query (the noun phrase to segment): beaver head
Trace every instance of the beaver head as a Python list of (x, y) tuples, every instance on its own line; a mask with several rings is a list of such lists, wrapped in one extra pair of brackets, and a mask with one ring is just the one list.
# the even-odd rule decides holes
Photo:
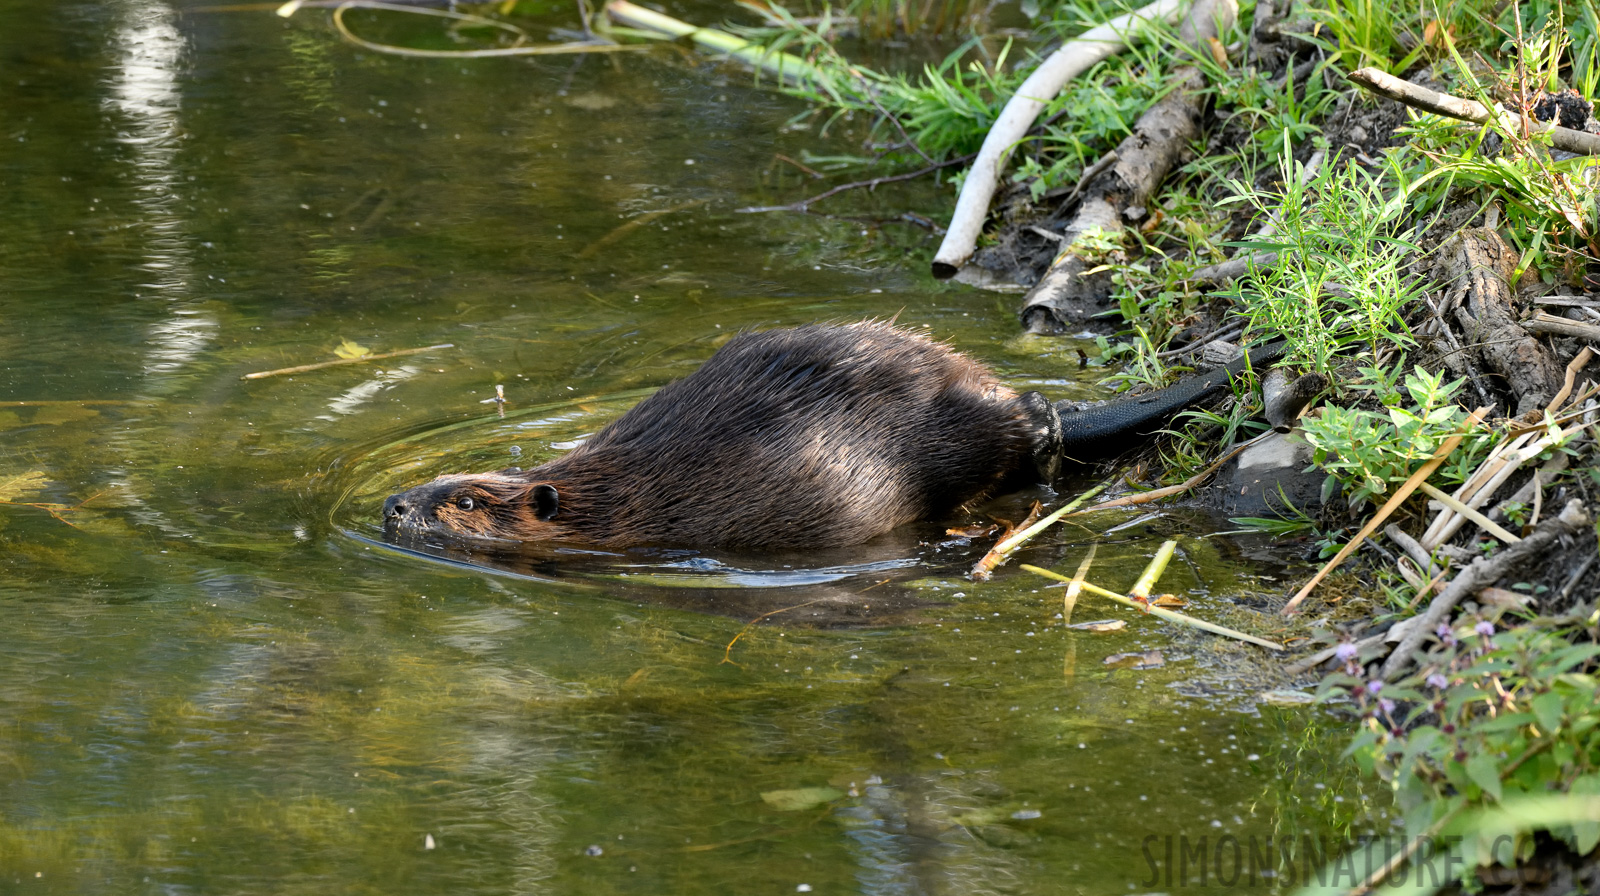
[(557, 488), (549, 482), (531, 481), (513, 470), (479, 474), (445, 475), (401, 493), (390, 496), (384, 503), (384, 521), (387, 529), (400, 534), (425, 534), (530, 540), (560, 539), (565, 527), (553, 521), (562, 508)]

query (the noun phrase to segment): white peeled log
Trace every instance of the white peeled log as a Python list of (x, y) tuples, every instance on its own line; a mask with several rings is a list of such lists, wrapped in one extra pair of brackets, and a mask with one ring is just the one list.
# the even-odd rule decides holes
[(940, 280), (953, 277), (972, 256), (1002, 169), (1012, 150), (1025, 136), (1049, 101), (1055, 97), (1066, 83), (1127, 46), (1128, 39), (1158, 21), (1174, 22), (1188, 4), (1188, 0), (1157, 0), (1143, 8), (1108, 21), (1063, 44), (1028, 77), (1009, 100), (989, 132), (966, 177), (944, 239), (932, 264), (933, 275)]

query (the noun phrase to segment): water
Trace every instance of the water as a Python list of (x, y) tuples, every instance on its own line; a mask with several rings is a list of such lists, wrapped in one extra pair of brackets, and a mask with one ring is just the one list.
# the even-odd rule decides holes
[[(0, 893), (599, 893), (620, 892), (1091, 893), (1172, 889), (1185, 879), (1164, 849), (1292, 837), (1341, 838), (1386, 822), (1337, 758), (1348, 724), (1319, 711), (1254, 709), (1249, 697), (1274, 682), (1257, 653), (1085, 601), (1074, 620), (1120, 616), (1129, 627), (1103, 636), (1063, 629), (1058, 592), (1011, 566), (982, 587), (961, 577), (980, 551), (928, 526), (858, 551), (815, 557), (722, 558), (681, 551), (619, 556), (423, 557), (382, 545), (375, 517), (383, 495), (441, 471), (536, 463), (613, 418), (644, 393), (690, 371), (737, 328), (896, 315), (992, 363), (1009, 381), (1058, 396), (1095, 394), (1072, 366), (1074, 343), (1017, 336), (1010, 298), (931, 284), (922, 273), (927, 234), (895, 218), (907, 208), (940, 217), (949, 197), (920, 183), (828, 206), (844, 218), (735, 214), (819, 190), (775, 156), (854, 151), (848, 131), (785, 128), (799, 104), (669, 51), (585, 60), (420, 61), (361, 53), (335, 40), (322, 12), (178, 10), (155, 0), (0, 6), (0, 188), (0, 704)], [(1168, 513), (1101, 537), (1103, 585), (1125, 588), (1162, 538), (1178, 538), (1181, 556), (1163, 582), (1211, 619), (1271, 631), (1239, 603), (1270, 587), (1202, 517)], [(345, 339), (377, 352), (450, 343), (453, 348), (248, 382), (243, 374), (327, 360)], [(1027, 562), (1073, 567), (1096, 532), (1072, 526), (1027, 552)], [(1112, 654), (1161, 650), (1159, 668), (1106, 665)], [(500, 383), (510, 401), (504, 419), (485, 401)], [(425, 28), (389, 24), (389, 36), (424, 37)]]

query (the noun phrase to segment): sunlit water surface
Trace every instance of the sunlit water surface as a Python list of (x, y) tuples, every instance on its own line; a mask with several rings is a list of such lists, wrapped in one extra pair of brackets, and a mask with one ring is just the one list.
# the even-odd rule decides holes
[[(1349, 725), (1319, 710), (1256, 708), (1252, 696), (1277, 682), (1256, 651), (1084, 601), (1073, 620), (1122, 617), (1128, 628), (1102, 635), (1062, 627), (1060, 592), (1011, 565), (983, 586), (962, 577), (982, 550), (928, 526), (825, 557), (717, 557), (686, 551), (510, 556), (397, 550), (382, 543), (375, 513), (384, 495), (442, 471), (534, 464), (581, 440), (655, 387), (691, 371), (737, 329), (894, 315), (992, 363), (1008, 380), (1058, 396), (1095, 394), (1073, 365), (1075, 343), (1017, 336), (1011, 298), (932, 284), (923, 274), (929, 236), (895, 216), (948, 208), (943, 187), (911, 185), (838, 202), (848, 219), (735, 213), (820, 189), (775, 156), (857, 151), (848, 135), (785, 126), (800, 104), (672, 51), (581, 60), (437, 61), (382, 57), (340, 44), (317, 9), (285, 22), (265, 11), (182, 10), (156, 0), (0, 6), (0, 500), (0, 892), (141, 893), (1047, 893), (1161, 891), (1247, 863), (1229, 887), (1270, 886), (1248, 849), (1293, 838), (1338, 839), (1388, 824), (1337, 758)], [(1182, 549), (1163, 582), (1205, 616), (1270, 633), (1251, 596), (1273, 588), (1196, 514), (1125, 514), (1065, 528), (1025, 553), (1026, 562), (1069, 568), (1098, 539), (1103, 584), (1124, 589), (1164, 537)], [(247, 382), (243, 374), (331, 359), (344, 339), (377, 352), (449, 343), (452, 348)], [(1140, 669), (1108, 657), (1159, 650), (1165, 665)]]

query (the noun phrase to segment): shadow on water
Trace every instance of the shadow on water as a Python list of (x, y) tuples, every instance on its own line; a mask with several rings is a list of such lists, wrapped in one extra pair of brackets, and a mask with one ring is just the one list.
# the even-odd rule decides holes
[(928, 572), (918, 557), (904, 555), (909, 545), (874, 545), (834, 558), (812, 554), (786, 565), (782, 557), (716, 558), (688, 550), (636, 549), (615, 553), (540, 545), (495, 544), (463, 540), (451, 543), (387, 534), (381, 542), (347, 530), (346, 536), (371, 545), (382, 545), (407, 556), (492, 574), (571, 588), (594, 597), (679, 610), (715, 614), (763, 624), (825, 629), (913, 624), (925, 620), (919, 611), (939, 603), (906, 586)]

